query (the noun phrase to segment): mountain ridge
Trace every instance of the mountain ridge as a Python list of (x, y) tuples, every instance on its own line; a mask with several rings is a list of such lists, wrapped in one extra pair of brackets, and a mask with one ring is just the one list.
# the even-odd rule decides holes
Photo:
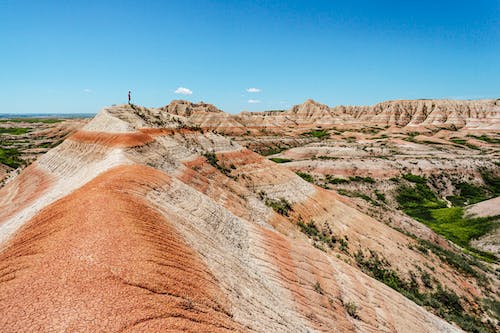
[[(329, 332), (338, 331), (460, 332), (456, 328), (348, 263), (351, 257), (341, 250), (317, 249), (297, 227), (300, 220), (312, 223), (349, 243), (347, 253), (374, 251), (386, 258), (406, 277), (415, 263), (425, 272), (432, 261), (420, 252), (407, 249), (415, 240), (349, 207), (339, 195), (311, 184), (287, 169), (192, 121), (202, 111), (185, 116), (133, 105), (120, 105), (103, 109), (93, 120), (58, 146), (44, 155), (0, 190), (0, 271), (4, 272), (0, 289), (3, 300), (0, 310), (0, 322), (6, 332), (38, 328), (81, 331), (162, 330), (173, 327), (187, 331)], [(436, 266), (436, 278), (456, 292), (470, 298), (481, 293), (477, 283), (461, 275), (454, 276), (449, 265)], [(207, 112), (227, 119), (223, 112)]]

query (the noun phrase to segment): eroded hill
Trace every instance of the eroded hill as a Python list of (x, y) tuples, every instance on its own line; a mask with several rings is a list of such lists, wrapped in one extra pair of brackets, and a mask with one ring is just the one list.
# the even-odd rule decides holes
[[(494, 331), (495, 319), (483, 302), (497, 302), (498, 278), (488, 267), (470, 261), (439, 235), (433, 233), (424, 242), (373, 218), (353, 207), (350, 199), (307, 181), (288, 166), (271, 161), (238, 143), (267, 147), (267, 142), (295, 142), (295, 146), (314, 143), (318, 135), (296, 136), (302, 127), (289, 127), (295, 134), (285, 138), (263, 135), (255, 142), (236, 118), (215, 109), (190, 111), (190, 104), (181, 107), (154, 109), (125, 105), (106, 108), (82, 129), (41, 157), (0, 190), (0, 322), (4, 332), (35, 331), (178, 331), (337, 332), (454, 332), (473, 328)], [(227, 134), (239, 132), (241, 136), (231, 137), (215, 133), (213, 123), (226, 124)]]

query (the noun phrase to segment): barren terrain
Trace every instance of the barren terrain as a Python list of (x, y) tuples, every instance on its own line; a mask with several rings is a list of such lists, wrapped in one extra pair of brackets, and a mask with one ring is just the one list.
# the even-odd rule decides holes
[(498, 325), (499, 280), (498, 271), (498, 218), (494, 198), (498, 197), (499, 158), (498, 101), (396, 101), (371, 107), (330, 108), (310, 100), (285, 112), (229, 115), (208, 104), (177, 101), (156, 110), (128, 104), (106, 108), (82, 128), (43, 155), (0, 188), (0, 324), (4, 332), (37, 331), (135, 331), (378, 332), (496, 332)]

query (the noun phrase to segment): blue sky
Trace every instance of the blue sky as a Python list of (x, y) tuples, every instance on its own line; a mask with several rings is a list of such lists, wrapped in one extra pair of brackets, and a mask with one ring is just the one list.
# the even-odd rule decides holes
[(312, 98), (328, 105), (353, 104), (371, 104), (391, 99), (442, 98), (478, 99), (500, 97), (500, 0), (452, 1), (391, 1), (387, 0), (303, 1), (46, 1), (0, 0), (0, 100), (0, 113), (56, 112), (63, 113), (96, 112), (104, 106), (126, 102), (127, 90), (132, 90), (133, 103), (149, 106), (162, 106), (175, 99), (210, 102), (228, 112), (236, 113), (245, 110), (283, 109)]

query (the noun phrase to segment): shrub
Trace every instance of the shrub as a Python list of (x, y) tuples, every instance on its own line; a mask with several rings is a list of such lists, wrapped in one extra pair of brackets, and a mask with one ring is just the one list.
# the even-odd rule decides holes
[(364, 182), (371, 183), (371, 184), (375, 183), (375, 180), (371, 177), (367, 176), (369, 177), (354, 176), (350, 176), (349, 179), (349, 180), (359, 182)]
[(385, 194), (378, 191), (379, 190), (374, 190), (376, 191), (374, 192), (378, 200), (379, 200), (384, 203), (387, 203)]
[(314, 290), (318, 293), (322, 295), (324, 294), (324, 291), (321, 286), (319, 282), (316, 282), (314, 285)]
[(321, 242), (327, 245), (328, 247), (333, 248), (337, 240), (330, 232), (328, 233), (324, 231), (320, 231), (315, 225), (314, 221), (309, 221), (311, 222), (305, 224), (300, 217), (297, 224), (302, 232), (309, 236), (309, 237), (315, 241)]
[(417, 175), (409, 174), (405, 174), (401, 177), (404, 179), (411, 182), (421, 184), (425, 184), (427, 181), (428, 180), (424, 177), (423, 177)]
[(283, 198), (277, 199), (272, 199), (266, 198), (265, 200), (265, 204), (270, 207), (278, 213), (285, 216), (289, 216), (289, 211), (292, 210), (292, 206), (287, 200)]
[(203, 155), (209, 163), (210, 164), (215, 168), (225, 175), (228, 176), (230, 176), (231, 170), (223, 165), (221, 165), (220, 166), (219, 161), (215, 153), (213, 152), (205, 152)]
[(326, 175), (326, 179), (328, 183), (335, 184), (339, 184), (348, 183), (349, 181), (348, 179), (342, 178), (336, 178), (331, 175)]
[(348, 314), (352, 317), (356, 319), (359, 319), (358, 311), (358, 307), (355, 302), (349, 301), (344, 304), (346, 310)]
[(270, 160), (276, 163), (285, 163), (293, 161), (291, 159), (281, 158), (270, 158)]
[(299, 171), (297, 171), (296, 174), (305, 180), (311, 183), (314, 183), (314, 179), (312, 175), (308, 173)]

